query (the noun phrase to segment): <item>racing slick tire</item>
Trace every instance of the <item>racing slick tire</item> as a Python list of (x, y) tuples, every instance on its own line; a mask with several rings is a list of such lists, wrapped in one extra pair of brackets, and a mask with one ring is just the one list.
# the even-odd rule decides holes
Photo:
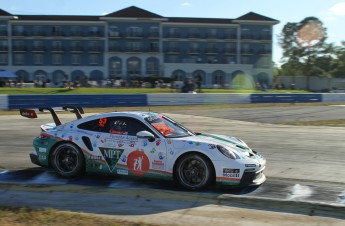
[(214, 171), (212, 165), (208, 159), (202, 155), (193, 153), (182, 156), (179, 160), (176, 165), (175, 172), (175, 177), (178, 182), (181, 186), (190, 190), (201, 190), (205, 188), (211, 182), (214, 177)]
[(70, 178), (77, 177), (84, 173), (85, 167), (85, 162), (83, 154), (79, 148), (75, 145), (71, 143), (61, 143), (55, 147), (52, 153), (50, 161), (51, 163), (52, 168), (56, 171), (56, 173), (62, 177), (66, 178)]

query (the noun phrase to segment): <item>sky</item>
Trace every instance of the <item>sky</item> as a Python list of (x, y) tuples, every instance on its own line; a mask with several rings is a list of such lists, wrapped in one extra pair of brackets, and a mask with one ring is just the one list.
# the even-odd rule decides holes
[(279, 65), (281, 61), (282, 51), (279, 45), (277, 36), (280, 34), (285, 24), (289, 22), (300, 22), (305, 18), (310, 16), (317, 17), (327, 29), (328, 38), (326, 42), (340, 45), (341, 41), (345, 41), (345, 0), (257, 0), (212, 0), (208, 1), (204, 0), (96, 0), (0, 0), (0, 9), (4, 10), (12, 14), (32, 15), (36, 14), (41, 15), (94, 15), (99, 16), (114, 12), (130, 6), (135, 6), (165, 17), (187, 17), (224, 18), (233, 19), (241, 16), (249, 12), (254, 12), (280, 21), (280, 24), (274, 26), (273, 37), (273, 61)]

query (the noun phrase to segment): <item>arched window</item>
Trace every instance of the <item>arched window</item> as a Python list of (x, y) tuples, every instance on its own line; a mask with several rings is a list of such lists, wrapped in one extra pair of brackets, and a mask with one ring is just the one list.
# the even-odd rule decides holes
[(139, 58), (135, 57), (132, 57), (127, 60), (127, 73), (130, 77), (135, 76), (140, 76), (141, 74), (141, 69), (140, 71), (141, 66), (141, 62)]
[(159, 74), (158, 59), (154, 57), (151, 57), (146, 60), (146, 74), (152, 76), (158, 76)]
[(118, 57), (113, 57), (109, 59), (109, 78), (112, 79), (116, 79), (122, 77), (122, 60)]
[(223, 71), (217, 70), (219, 71), (215, 71), (213, 74), (213, 85), (220, 86), (218, 87), (223, 87), (225, 83), (225, 73)]

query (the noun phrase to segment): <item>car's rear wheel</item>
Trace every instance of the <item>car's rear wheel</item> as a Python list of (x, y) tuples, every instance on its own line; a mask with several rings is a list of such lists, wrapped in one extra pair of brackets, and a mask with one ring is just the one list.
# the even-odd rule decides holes
[(80, 176), (84, 171), (85, 162), (84, 161), (84, 157), (80, 149), (75, 145), (71, 143), (62, 143), (58, 145), (54, 148), (54, 149), (51, 156), (51, 164), (54, 170), (61, 176), (66, 178), (70, 178)]
[(210, 183), (214, 176), (212, 165), (208, 159), (200, 154), (195, 153), (191, 153), (181, 157), (178, 161), (175, 170), (175, 174), (176, 178), (180, 185), (190, 190), (200, 190), (206, 187)]

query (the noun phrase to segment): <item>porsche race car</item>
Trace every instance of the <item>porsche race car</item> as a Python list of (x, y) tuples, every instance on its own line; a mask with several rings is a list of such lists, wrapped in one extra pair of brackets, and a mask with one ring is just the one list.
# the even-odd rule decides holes
[(116, 112), (102, 113), (82, 118), (83, 108), (67, 106), (61, 109), (74, 112), (78, 119), (62, 124), (54, 108), (30, 109), (20, 109), (20, 114), (25, 117), (36, 118), (38, 112), (50, 112), (55, 122), (42, 125), (40, 135), (33, 140), (34, 149), (30, 156), (32, 163), (44, 167), (52, 168), (58, 175), (67, 178), (77, 177), (85, 173), (97, 173), (175, 180), (183, 187), (190, 190), (200, 190), (215, 182), (222, 185), (231, 185), (242, 186), (262, 184), (266, 179), (263, 173), (266, 163), (265, 157), (252, 150), (243, 140), (230, 136), (200, 133), (194, 133), (179, 123), (165, 115), (159, 113), (138, 111), (126, 112)]

